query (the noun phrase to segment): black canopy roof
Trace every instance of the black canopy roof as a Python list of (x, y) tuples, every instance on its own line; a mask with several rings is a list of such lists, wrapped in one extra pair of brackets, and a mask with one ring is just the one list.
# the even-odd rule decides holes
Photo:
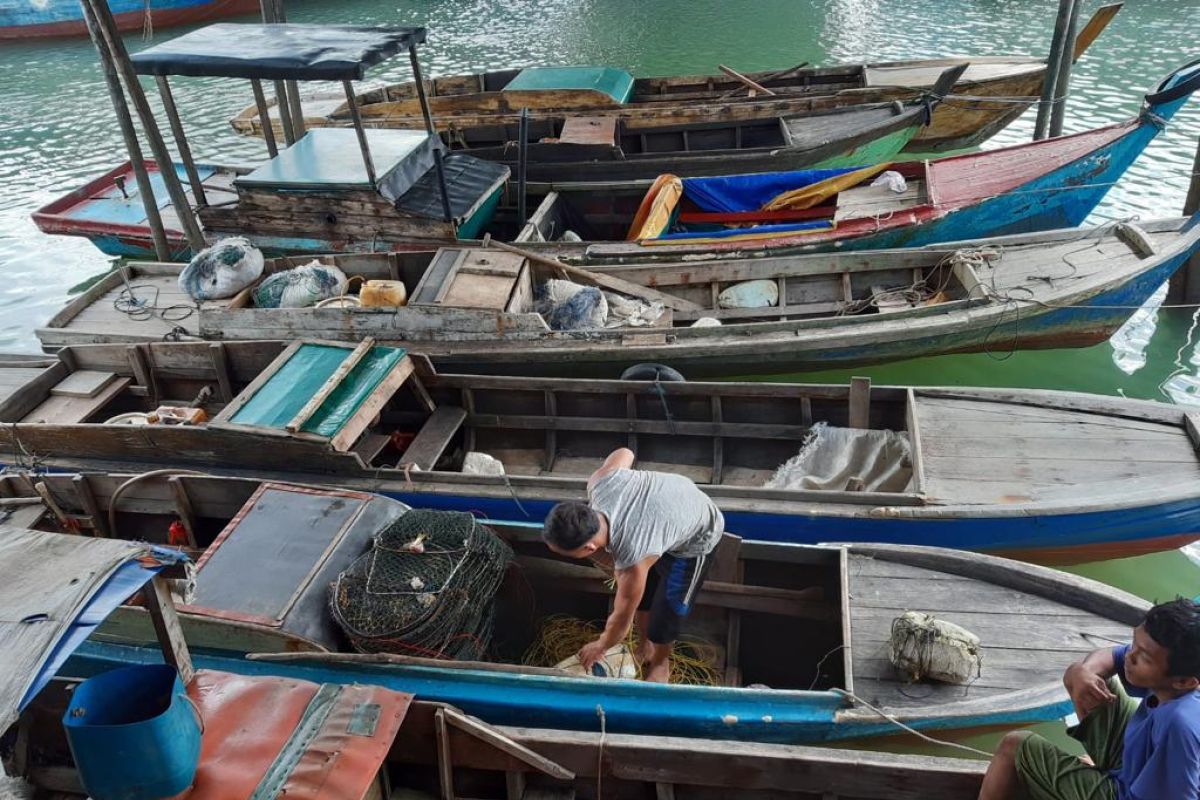
[(367, 69), (412, 46), (426, 41), (426, 29), (422, 27), (288, 24), (253, 24), (219, 23), (207, 26), (132, 55), (131, 60), (138, 74), (225, 77), (276, 80), (355, 80), (363, 78)]

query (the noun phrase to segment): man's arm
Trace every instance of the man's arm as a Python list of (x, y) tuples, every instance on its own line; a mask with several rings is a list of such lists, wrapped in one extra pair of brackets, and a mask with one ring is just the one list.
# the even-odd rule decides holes
[(617, 585), (613, 609), (608, 617), (605, 628), (598, 639), (586, 645), (580, 650), (578, 657), (585, 669), (590, 670), (593, 664), (602, 658), (607, 650), (624, 640), (627, 636), (644, 593), (649, 570), (658, 558), (651, 556), (628, 568), (616, 571)]
[(1097, 707), (1114, 701), (1115, 697), (1107, 685), (1108, 680), (1114, 676), (1117, 670), (1112, 648), (1102, 648), (1093, 651), (1077, 662), (1068, 667), (1064, 674), (1063, 682), (1074, 705), (1076, 713), (1081, 718)]
[(632, 467), (636, 457), (632, 450), (623, 447), (612, 452), (603, 463), (590, 477), (587, 484), (589, 492), (597, 481), (606, 475), (619, 469), (628, 469)]

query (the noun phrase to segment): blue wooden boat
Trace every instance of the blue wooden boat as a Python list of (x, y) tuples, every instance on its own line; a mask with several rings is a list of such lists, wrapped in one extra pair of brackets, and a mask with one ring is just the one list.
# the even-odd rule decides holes
[[(1200, 85), (1200, 60), (1175, 70), (1147, 94), (1138, 117), (1086, 132), (939, 160), (890, 164), (887, 168), (903, 176), (907, 188), (900, 193), (871, 185), (879, 170), (826, 170), (657, 181), (648, 194), (641, 188), (592, 185), (575, 188), (556, 185), (522, 234), (523, 241), (556, 241), (567, 231), (592, 243), (576, 254), (579, 263), (596, 264), (741, 256), (749, 251), (794, 252), (906, 247), (1078, 226)], [(802, 195), (783, 203), (788, 192)]]
[[(1176, 548), (1200, 537), (1200, 464), (1194, 415), (1177, 406), (1067, 392), (999, 389), (872, 387), (864, 378), (842, 386), (723, 382), (655, 382), (444, 374), (394, 348), (352, 344), (166, 342), (134, 345), (69, 346), (47, 362), (7, 361), (0, 370), (0, 458), (13, 466), (32, 463), (47, 469), (138, 471), (180, 466), (306, 482), (315, 474), (342, 487), (380, 492), (420, 507), (471, 511), (495, 521), (539, 523), (555, 501), (584, 497), (586, 478), (614, 448), (631, 447), (643, 468), (679, 472), (703, 486), (723, 509), (730, 529), (758, 540), (803, 543), (842, 541), (917, 544), (1013, 554), (1044, 562), (1090, 561)], [(907, 443), (887, 458), (865, 455), (844, 473), (828, 474), (805, 459), (843, 441)], [(291, 422), (309, 400), (344, 381), (362, 405), (320, 404), (322, 422)], [(210, 417), (204, 424), (115, 424), (131, 418), (149, 421), (160, 406), (194, 404)], [(502, 463), (506, 476), (463, 473), (467, 452), (485, 452)], [(801, 468), (776, 475), (780, 466), (797, 458)], [(353, 355), (352, 369), (342, 375), (336, 369)], [(283, 409), (262, 418), (259, 406)]]
[[(477, 661), (446, 661), (436, 651), (391, 638), (368, 654), (343, 652), (344, 640), (330, 613), (329, 584), (369, 549), (374, 536), (408, 511), (403, 505), (374, 494), (182, 475), (176, 484), (189, 499), (188, 518), (199, 566), (179, 615), (198, 667), (242, 674), (344, 684), (374, 684), (456, 706), (493, 724), (589, 731), (600, 730), (599, 705), (609, 732), (796, 744), (893, 734), (900, 731), (870, 706), (915, 727), (934, 730), (1016, 725), (1058, 718), (1071, 711), (1060, 677), (1066, 665), (1100, 641), (1124, 641), (1149, 604), (1096, 582), (995, 557), (930, 548), (880, 545), (806, 546), (753, 543), (727, 537), (717, 551), (686, 631), (707, 641), (724, 686), (668, 685), (574, 675), (553, 667), (521, 666), (522, 655), (545, 621), (565, 612), (584, 619), (605, 617), (610, 591), (600, 570), (551, 557), (534, 529), (500, 526), (494, 530), (514, 548), (517, 558), (495, 599), (492, 641)], [(979, 637), (981, 666), (965, 685), (911, 680), (892, 666), (888, 651), (894, 620), (909, 610), (961, 625)], [(72, 674), (85, 674), (123, 664), (155, 661), (153, 628), (145, 611), (134, 607), (117, 610), (69, 666)], [(106, 515), (111, 536), (164, 540), (162, 521), (178, 509), (169, 483), (146, 479), (124, 492), (116, 512)], [(48, 483), (62, 515), (77, 515), (84, 526), (97, 521), (80, 506), (70, 478)], [(88, 477), (93, 497), (104, 498), (121, 477)], [(416, 566), (433, 598), (441, 591), (432, 563)], [(270, 552), (273, 568), (265, 573), (262, 558)]]
[[(137, 31), (203, 22), (232, 16), (256, 14), (261, 9), (257, 0), (110, 0), (108, 4), (120, 31)], [(36, 38), (80, 37), (88, 35), (80, 4), (71, 0), (13, 0), (0, 5), (0, 40), (24, 40)]]
[[(931, 790), (946, 800), (974, 800), (985, 765), (956, 759), (866, 753), (809, 747), (489, 725), (454, 708), (379, 686), (216, 671), (203, 668), (211, 659), (191, 651), (166, 582), (161, 565), (179, 560), (179, 554), (140, 543), (72, 536), (0, 523), (0, 593), (4, 608), (31, 614), (0, 632), (0, 654), (10, 667), (0, 685), (0, 733), (6, 741), (4, 788), (11, 796), (83, 796), (85, 792), (143, 796), (163, 758), (138, 763), (104, 756), (95, 743), (119, 742), (132, 728), (141, 731), (140, 752), (174, 748), (184, 737), (178, 733), (165, 742), (146, 735), (140, 721), (155, 722), (160, 696), (147, 711), (145, 692), (106, 692), (96, 683), (80, 688), (79, 678), (96, 676), (108, 684), (156, 679), (187, 692), (170, 700), (173, 715), (198, 715), (199, 756), (188, 797), (247, 797), (266, 787), (283, 795), (332, 800), (386, 796), (388, 788), (439, 790), (447, 796), (499, 796), (506, 785), (514, 797), (525, 797), (526, 780), (540, 791), (590, 791), (602, 782), (608, 796), (647, 796), (668, 791), (683, 799), (734, 791), (741, 797), (778, 797), (780, 792), (853, 792), (860, 800), (923, 800)], [(145, 586), (140, 598), (165, 622), (157, 638), (160, 651), (147, 671), (134, 662), (98, 659), (89, 643), (75, 659), (66, 660), (125, 597)], [(119, 715), (122, 723), (86, 740), (68, 737), (67, 729), (106, 713)], [(81, 707), (79, 699), (88, 693), (96, 701)]]

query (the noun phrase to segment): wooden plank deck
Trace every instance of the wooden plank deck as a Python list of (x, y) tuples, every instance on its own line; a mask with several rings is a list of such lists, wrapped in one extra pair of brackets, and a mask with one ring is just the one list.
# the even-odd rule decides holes
[(123, 283), (105, 292), (80, 311), (62, 327), (88, 340), (100, 342), (115, 334), (133, 335), (160, 338), (181, 326), (191, 336), (198, 335), (200, 317), (191, 298), (179, 288), (177, 276), (138, 274), (130, 282), (134, 298), (149, 307), (146, 313), (129, 314), (116, 306), (126, 288)]
[[(889, 707), (916, 707), (941, 702), (994, 696), (1058, 681), (1067, 665), (1093, 649), (1127, 641), (1131, 634), (1129, 626), (1069, 605), (979, 580), (855, 554), (850, 554), (849, 574), (855, 694), (873, 704)], [(907, 684), (897, 677), (886, 656), (892, 621), (906, 610), (925, 612), (965, 627), (982, 640), (982, 669), (979, 678), (967, 686), (931, 683)]]
[(1017, 502), (1035, 499), (1040, 491), (1100, 483), (1119, 482), (1159, 475), (1173, 483), (1200, 479), (1200, 460), (1182, 427), (1154, 422), (1034, 406), (1016, 406), (962, 399), (917, 396), (917, 415), (922, 435), (922, 454), (927, 494), (943, 504)]

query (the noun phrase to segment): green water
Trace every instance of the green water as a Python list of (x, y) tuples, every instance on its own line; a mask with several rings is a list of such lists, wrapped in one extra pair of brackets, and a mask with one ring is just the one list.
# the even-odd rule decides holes
[[(292, 21), (422, 24), (431, 32), (422, 59), (431, 75), (530, 64), (612, 64), (643, 75), (714, 71), (719, 62), (744, 70), (783, 68), (802, 62), (824, 63), (962, 54), (1045, 54), (1058, 1), (1053, 0), (517, 0), (287, 0)], [(77, 41), (0, 45), (0, 350), (37, 350), (32, 330), (62, 306), (72, 288), (107, 268), (109, 261), (83, 240), (40, 235), (28, 218), (31, 211), (125, 158), (89, 42)], [(1194, 312), (1184, 309), (1160, 310), (1160, 294), (1109, 342), (1085, 350), (1008, 353), (1001, 329), (989, 354), (932, 358), (851, 371), (879, 382), (1064, 388), (1195, 405), (1200, 386)], [(1170, 70), (1196, 57), (1196, 0), (1127, 0), (1124, 10), (1077, 68), (1067, 122), (1068, 133), (1126, 118), (1136, 112), (1142, 92)], [(1182, 207), (1200, 128), (1200, 101), (1193, 100), (1112, 190), (1092, 221), (1175, 215)], [(235, 137), (225, 120), (252, 101), (248, 87), (235, 81), (175, 80), (176, 96), (198, 159), (253, 161), (264, 157), (261, 143)], [(1200, 593), (1200, 568), (1183, 552), (1082, 567), (1075, 570), (1152, 599)], [(1029, 140), (1034, 118), (1030, 112), (986, 145), (990, 147)], [(372, 74), (372, 79), (407, 79), (407, 66), (400, 59)], [(852, 372), (795, 376), (800, 380), (843, 380)], [(139, 36), (127, 38), (131, 51), (146, 46)], [(158, 31), (155, 42), (174, 35), (176, 31)], [(986, 746), (994, 736), (973, 740)], [(1085, 16), (1100, 3), (1090, 0)]]

